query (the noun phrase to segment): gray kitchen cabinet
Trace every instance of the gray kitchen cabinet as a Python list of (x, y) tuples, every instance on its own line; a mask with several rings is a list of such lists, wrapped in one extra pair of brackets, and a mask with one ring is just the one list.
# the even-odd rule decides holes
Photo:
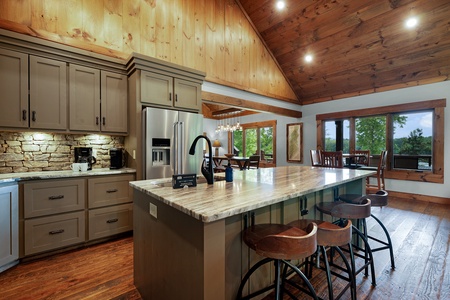
[(24, 128), (28, 128), (28, 54), (4, 49), (0, 48), (0, 89), (2, 96), (0, 103), (0, 110), (1, 114), (0, 121), (0, 127)]
[(67, 126), (67, 64), (64, 62), (46, 58), (34, 56), (30, 56), (29, 78), (30, 82), (29, 120), (29, 127), (33, 129), (45, 129), (66, 130)]
[(19, 234), (18, 229), (19, 225), (18, 214), (19, 216), (18, 199), (18, 189), (17, 184), (2, 184), (0, 187), (0, 257), (0, 273), (13, 265), (17, 264), (19, 256), (19, 247), (18, 243), (19, 239)]
[(170, 107), (182, 108), (200, 111), (201, 109), (201, 84), (169, 76), (147, 71), (141, 71), (141, 102), (151, 104), (153, 104)]
[(71, 64), (69, 68), (69, 110), (70, 114), (69, 129), (72, 131), (97, 131), (113, 133), (127, 133), (128, 128), (127, 123), (127, 77), (124, 75), (88, 67)]

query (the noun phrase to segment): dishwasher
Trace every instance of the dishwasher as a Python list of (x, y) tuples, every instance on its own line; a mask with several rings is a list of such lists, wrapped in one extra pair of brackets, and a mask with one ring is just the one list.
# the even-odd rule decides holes
[(11, 183), (0, 183), (0, 257), (0, 273), (19, 263), (18, 238), (19, 240), (18, 233), (19, 222), (18, 213), (18, 186), (16, 182)]

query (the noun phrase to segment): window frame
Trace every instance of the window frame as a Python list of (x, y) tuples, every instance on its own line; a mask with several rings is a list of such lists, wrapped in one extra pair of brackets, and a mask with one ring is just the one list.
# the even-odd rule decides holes
[[(444, 120), (444, 115), (446, 104), (446, 99), (439, 99), (435, 100), (429, 100), (418, 102), (371, 108), (316, 115), (317, 137), (317, 149), (324, 149), (324, 122), (341, 119), (350, 119), (350, 150), (355, 150), (355, 118), (382, 115), (386, 115), (386, 149), (388, 150), (387, 167), (385, 175), (386, 178), (401, 180), (419, 181), (437, 183), (444, 183), (444, 139), (445, 135)], [(394, 169), (392, 160), (393, 154), (393, 114), (417, 112), (416, 111), (433, 110), (433, 148), (432, 152), (433, 158), (432, 167), (432, 171), (420, 170), (410, 170)]]
[[(267, 127), (272, 127), (273, 139), (273, 148), (272, 159), (271, 163), (266, 160), (260, 160), (260, 167), (276, 167), (276, 130), (277, 120), (268, 120), (270, 121), (257, 122), (247, 123), (241, 124), (242, 130), (244, 133), (246, 129), (256, 128), (257, 129)], [(232, 150), (234, 145), (234, 141), (233, 132), (228, 132), (228, 153), (233, 153)], [(242, 142), (245, 148), (245, 132), (243, 136), (244, 141)], [(257, 136), (258, 144), (260, 144), (260, 136)], [(260, 145), (258, 145), (257, 148), (259, 150)]]

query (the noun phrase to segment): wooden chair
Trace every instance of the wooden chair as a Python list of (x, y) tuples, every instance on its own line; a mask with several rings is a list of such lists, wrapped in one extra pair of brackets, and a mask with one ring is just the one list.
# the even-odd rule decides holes
[(349, 153), (351, 154), (364, 155), (364, 157), (356, 157), (354, 161), (356, 165), (365, 166), (370, 166), (370, 150), (353, 150)]
[[(357, 219), (357, 226), (352, 225), (353, 233), (357, 235), (360, 238), (351, 246), (364, 252), (362, 255), (357, 252), (353, 255), (364, 259), (364, 263), (360, 268), (356, 269), (354, 261), (352, 264), (352, 269), (355, 277), (364, 270), (364, 276), (368, 276), (368, 270), (370, 266), (372, 281), (372, 285), (376, 287), (376, 279), (375, 274), (373, 253), (368, 240), (366, 221), (366, 218), (371, 217), (371, 201), (366, 197), (361, 197), (358, 203), (347, 203), (343, 201), (321, 202), (316, 204), (316, 209), (320, 212), (339, 219), (338, 224), (349, 219)], [(360, 239), (363, 243), (363, 249), (359, 243)]]
[[(316, 236), (317, 232), (317, 224), (310, 222), (305, 229), (281, 224), (263, 224), (253, 225), (243, 230), (243, 239), (246, 245), (253, 250), (259, 255), (265, 257), (251, 268), (244, 276), (239, 287), (237, 299), (250, 299), (268, 291), (274, 288), (275, 290), (276, 299), (280, 299), (284, 290), (282, 285), (281, 268), (282, 265), (291, 269), (302, 278), (308, 289), (299, 288), (315, 299), (318, 299), (314, 289), (309, 281), (299, 268), (288, 260), (301, 259), (305, 259), (316, 252), (317, 244)], [(269, 286), (243, 297), (243, 290), (250, 276), (261, 266), (270, 262), (274, 262), (275, 266), (275, 283)]]
[(253, 155), (249, 157), (249, 161), (247, 165), (247, 169), (254, 168), (258, 169), (259, 167), (260, 160), (260, 156), (258, 155)]
[(343, 166), (343, 160), (342, 151), (334, 151), (336, 152), (330, 151), (322, 151), (321, 156), (322, 162), (322, 166), (325, 167), (338, 168), (342, 168)]
[[(317, 241), (318, 249), (316, 253), (317, 257), (316, 261), (313, 260), (314, 255), (306, 259), (304, 263), (306, 267), (308, 279), (312, 277), (312, 268), (317, 267), (325, 271), (327, 277), (329, 300), (340, 299), (348, 288), (350, 287), (351, 291), (351, 299), (356, 300), (356, 283), (351, 265), (354, 265), (354, 257), (351, 246), (352, 238), (352, 222), (348, 220), (342, 224), (342, 227), (332, 223), (321, 220), (298, 219), (288, 224), (288, 225), (304, 229), (307, 224), (312, 222), (317, 224), (318, 228), (317, 233)], [(336, 276), (343, 280), (347, 281), (348, 283), (337, 296), (334, 296), (331, 275)], [(331, 249), (339, 254), (346, 268), (334, 264), (333, 259), (333, 251), (329, 259), (327, 257), (327, 249)], [(346, 256), (341, 249), (340, 246), (347, 246), (350, 250), (350, 260), (353, 264), (350, 264)], [(319, 260), (321, 254), (323, 259)], [(347, 275), (344, 277), (344, 271)]]
[[(385, 173), (387, 156), (387, 152), (388, 151), (384, 150), (381, 153), (380, 158), (377, 169), (376, 170), (376, 175), (374, 176), (368, 176), (366, 179), (366, 193), (368, 194), (373, 193), (380, 190), (385, 190)], [(370, 178), (373, 178), (376, 177), (376, 184), (371, 182)]]
[(322, 166), (322, 163), (321, 150), (310, 150), (311, 161), (311, 165), (314, 166)]

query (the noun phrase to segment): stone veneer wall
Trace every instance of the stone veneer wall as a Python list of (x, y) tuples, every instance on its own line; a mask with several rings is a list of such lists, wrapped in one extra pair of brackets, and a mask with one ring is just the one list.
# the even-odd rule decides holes
[(67, 170), (71, 170), (71, 165), (74, 161), (74, 147), (92, 147), (94, 155), (98, 161), (92, 168), (109, 168), (110, 164), (109, 149), (116, 147), (124, 148), (124, 137), (120, 136), (92, 135), (80, 135), (53, 133), (15, 132), (0, 132), (0, 173), (10, 173), (25, 172), (46, 171)]

